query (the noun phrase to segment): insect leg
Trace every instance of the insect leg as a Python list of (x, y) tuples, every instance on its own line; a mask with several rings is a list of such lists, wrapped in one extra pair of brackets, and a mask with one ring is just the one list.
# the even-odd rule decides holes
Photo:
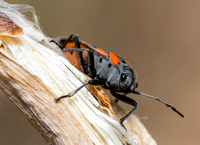
[(84, 87), (89, 84), (94, 85), (104, 85), (104, 82), (100, 80), (89, 80), (89, 81), (85, 83), (79, 87), (75, 90), (66, 95), (60, 97), (56, 99), (56, 102), (61, 101), (59, 100), (67, 97), (71, 97)]
[(118, 103), (119, 100), (118, 99), (114, 99), (114, 102), (117, 103)]
[(84, 73), (88, 75), (92, 78), (93, 78), (97, 75), (95, 75), (94, 62), (94, 57), (93, 52), (95, 52), (91, 50), (86, 48), (80, 48), (82, 49), (76, 48), (64, 48), (63, 51), (66, 52), (78, 52), (87, 51), (88, 53), (88, 64), (87, 62), (88, 66), (86, 67), (85, 68), (85, 72)]
[[(64, 50), (66, 45), (67, 45), (67, 44), (71, 39), (73, 41), (75, 45), (75, 49), (82, 49), (80, 45), (79, 39), (77, 34), (72, 34), (68, 37), (69, 38), (64, 41), (66, 42), (63, 42), (62, 47), (61, 49)], [(82, 53), (82, 51), (78, 51), (76, 50), (78, 57), (80, 65), (81, 66), (82, 72), (86, 73), (87, 70), (84, 65), (84, 61)]]
[(88, 70), (88, 75), (92, 78), (94, 78), (96, 76), (96, 72), (94, 66), (94, 55), (92, 51), (91, 51), (89, 52), (88, 53), (88, 68), (87, 66)]
[[(118, 103), (119, 100), (118, 99), (114, 99), (114, 102), (117, 103)], [(122, 95), (124, 95), (124, 96), (128, 94), (126, 93)]]
[(78, 35), (76, 34), (71, 34), (61, 45), (59, 44), (54, 40), (50, 40), (50, 42), (52, 42), (56, 44), (59, 48), (63, 50), (67, 44), (72, 38), (73, 42), (74, 40), (75, 48), (80, 48), (80, 43), (78, 37)]
[(63, 51), (66, 52), (82, 52), (83, 51), (92, 52), (92, 51), (86, 48), (80, 48), (82, 49), (78, 48), (64, 48)]
[(74, 41), (75, 47), (76, 48), (80, 48), (80, 43), (78, 37), (78, 35), (76, 34), (72, 34), (67, 38), (69, 39), (66, 39), (64, 43), (62, 45), (63, 47), (61, 48), (64, 48), (68, 42), (72, 39)]
[(61, 49), (63, 49), (63, 47), (54, 40), (50, 40), (49, 42), (53, 42), (54, 43)]
[(93, 52), (95, 52), (86, 48), (80, 48), (82, 49), (76, 48), (64, 48), (63, 51), (66, 52), (78, 52), (87, 51), (88, 53), (88, 62), (87, 64), (89, 65), (85, 65), (83, 62), (84, 66), (82, 66), (85, 74), (91, 76), (89, 77), (94, 78), (95, 76), (94, 61), (94, 57)]
[(125, 128), (123, 124), (123, 123), (127, 117), (129, 117), (134, 111), (137, 107), (137, 102), (134, 100), (130, 98), (123, 95), (117, 93), (113, 91), (111, 91), (111, 94), (119, 100), (120, 100), (124, 102), (133, 106), (135, 107), (124, 116), (120, 119), (120, 121), (121, 125)]

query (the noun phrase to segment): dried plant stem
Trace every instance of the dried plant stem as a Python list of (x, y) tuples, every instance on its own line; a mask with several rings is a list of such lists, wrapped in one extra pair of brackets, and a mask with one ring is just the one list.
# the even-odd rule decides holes
[[(46, 86), (42, 83), (40, 79), (26, 71), (26, 70), (11, 60), (1, 53), (0, 54), (0, 87), (9, 97), (24, 113), (27, 117), (32, 123), (44, 136), (49, 143), (56, 144), (92, 144), (92, 143), (88, 136), (82, 127), (71, 113), (66, 105), (59, 105), (54, 102), (54, 98), (55, 94)], [(71, 119), (65, 119), (69, 117)]]

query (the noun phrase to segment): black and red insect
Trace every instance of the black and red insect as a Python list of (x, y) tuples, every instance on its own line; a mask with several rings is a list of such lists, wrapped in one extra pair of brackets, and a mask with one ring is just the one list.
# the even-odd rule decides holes
[(77, 34), (73, 34), (67, 39), (60, 39), (59, 45), (54, 41), (65, 53), (69, 57), (78, 57), (78, 62), (72, 62), (76, 67), (91, 78), (90, 80), (75, 90), (68, 94), (64, 96), (59, 97), (56, 101), (58, 102), (60, 99), (72, 96), (85, 86), (89, 84), (94, 85), (99, 85), (104, 88), (109, 89), (111, 93), (116, 99), (124, 102), (133, 106), (133, 109), (120, 119), (120, 122), (122, 126), (125, 119), (132, 114), (137, 107), (137, 102), (134, 100), (124, 95), (130, 93), (146, 96), (150, 98), (154, 99), (164, 104), (180, 115), (182, 118), (184, 115), (171, 105), (158, 98), (135, 90), (138, 86), (137, 79), (137, 74), (135, 70), (131, 67), (129, 63), (119, 56), (111, 52), (107, 53), (101, 49), (93, 46), (84, 42), (79, 41)]

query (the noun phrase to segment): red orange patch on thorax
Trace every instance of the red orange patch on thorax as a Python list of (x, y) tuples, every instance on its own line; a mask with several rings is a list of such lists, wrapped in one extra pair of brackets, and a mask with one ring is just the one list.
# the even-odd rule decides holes
[(110, 60), (113, 66), (114, 65), (115, 67), (119, 62), (120, 64), (120, 60), (118, 56), (111, 52), (109, 54)]

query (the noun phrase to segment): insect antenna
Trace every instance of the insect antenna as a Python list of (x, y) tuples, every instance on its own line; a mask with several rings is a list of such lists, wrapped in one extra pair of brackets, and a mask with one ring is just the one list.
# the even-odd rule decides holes
[(166, 105), (166, 106), (171, 108), (171, 109), (182, 117), (184, 118), (184, 115), (176, 109), (176, 108), (162, 100), (158, 98), (144, 93), (136, 91), (131, 92), (138, 95), (140, 95), (145, 96), (151, 98), (160, 102)]

